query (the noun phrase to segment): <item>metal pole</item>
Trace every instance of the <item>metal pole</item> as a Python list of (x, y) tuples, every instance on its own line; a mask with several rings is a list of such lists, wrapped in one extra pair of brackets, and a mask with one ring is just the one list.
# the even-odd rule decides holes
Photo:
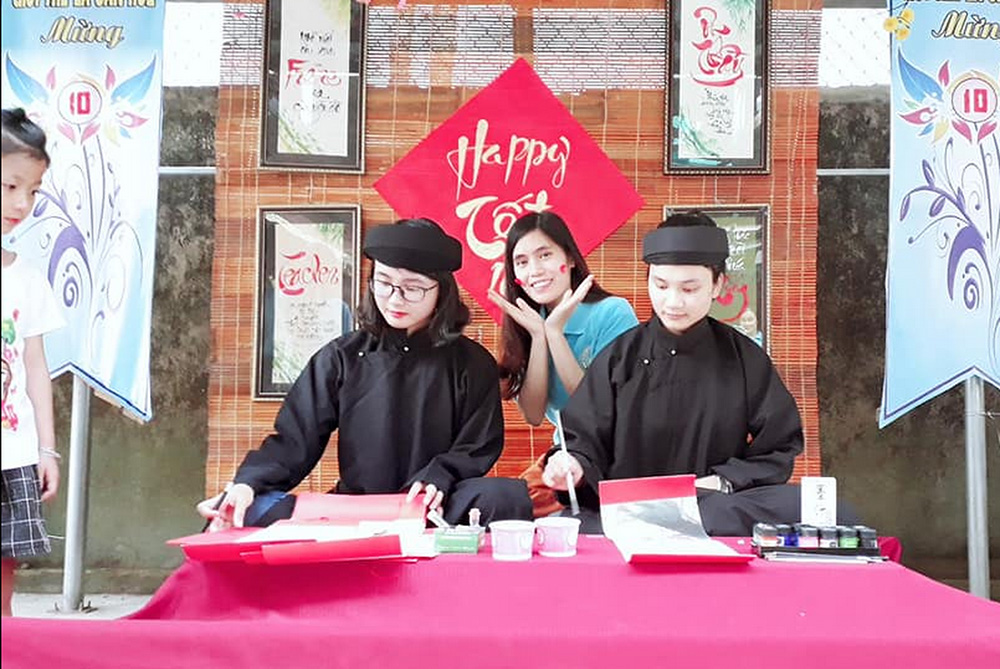
[(817, 176), (820, 177), (830, 176), (835, 177), (843, 176), (848, 177), (867, 176), (876, 177), (886, 177), (890, 176), (890, 169), (887, 167), (883, 168), (821, 168), (817, 169)]
[(72, 402), (70, 446), (68, 462), (67, 507), (63, 584), (63, 612), (78, 611), (82, 605), (82, 582), (85, 548), (87, 511), (90, 432), (90, 407), (91, 391), (85, 382), (74, 375)]
[(217, 170), (216, 166), (165, 166), (161, 165), (158, 169), (159, 176), (194, 176), (215, 175)]
[(983, 379), (973, 375), (965, 383), (965, 414), (967, 481), (967, 513), (969, 593), (990, 600), (989, 547), (987, 512), (987, 479), (986, 456), (985, 401)]

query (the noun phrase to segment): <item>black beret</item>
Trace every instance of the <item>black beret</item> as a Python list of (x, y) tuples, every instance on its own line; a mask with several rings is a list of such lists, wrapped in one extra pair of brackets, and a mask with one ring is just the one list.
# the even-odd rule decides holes
[(462, 264), (462, 247), (460, 242), (444, 233), (440, 228), (432, 225), (391, 224), (374, 227), (369, 231), (364, 242), (363, 251), (366, 256), (394, 268), (400, 268), (422, 273), (451, 272), (458, 270)]

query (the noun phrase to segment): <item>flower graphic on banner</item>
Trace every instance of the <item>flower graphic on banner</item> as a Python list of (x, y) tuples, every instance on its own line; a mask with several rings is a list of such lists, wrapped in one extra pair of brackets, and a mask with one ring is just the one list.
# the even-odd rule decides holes
[(919, 207), (926, 207), (925, 226), (908, 237), (909, 245), (919, 244), (930, 232), (941, 258), (947, 261), (947, 292), (953, 302), (959, 295), (966, 310), (973, 311), (983, 307), (989, 310), (990, 358), (996, 368), (1000, 367), (1000, 207), (995, 195), (1000, 178), (1000, 139), (997, 132), (998, 79), (973, 69), (953, 78), (947, 61), (942, 63), (933, 77), (910, 63), (898, 48), (897, 64), (907, 112), (898, 114), (904, 121), (920, 128), (915, 137), (928, 139), (934, 148), (934, 156), (921, 162), (921, 182), (906, 192), (901, 201), (898, 217), (902, 223)]
[(997, 82), (987, 74), (975, 71), (965, 73), (952, 81), (947, 60), (941, 65), (935, 79), (906, 60), (900, 48), (897, 53), (899, 73), (906, 96), (903, 103), (912, 111), (899, 115), (905, 122), (922, 127), (918, 136), (932, 134), (933, 142), (938, 142), (953, 129), (970, 142), (980, 142), (989, 137), (997, 127)]
[(135, 227), (120, 207), (121, 185), (104, 142), (117, 146), (132, 139), (132, 132), (150, 119), (143, 112), (143, 102), (150, 91), (156, 67), (155, 56), (143, 70), (121, 81), (112, 67), (106, 65), (103, 83), (81, 72), (63, 77), (54, 66), (40, 80), (23, 71), (8, 55), (4, 67), (10, 89), (36, 122), (46, 129), (53, 146), (64, 140), (72, 143), (72, 149), (50, 149), (53, 154), (68, 158), (53, 164), (37, 197), (32, 217), (16, 230), (16, 239), (36, 246), (47, 261), (47, 278), (61, 299), (69, 322), (84, 326), (75, 336), (84, 339), (82, 367), (94, 362), (106, 334), (122, 329), (128, 300), (142, 282), (143, 249)]
[(909, 37), (915, 17), (914, 9), (907, 7), (901, 11), (899, 15), (887, 18), (883, 24), (883, 29), (894, 34), (897, 41), (904, 41)]
[(149, 90), (156, 68), (156, 57), (142, 71), (117, 85), (117, 75), (110, 66), (106, 66), (103, 85), (86, 74), (78, 73), (61, 86), (54, 66), (50, 69), (42, 82), (36, 80), (19, 68), (8, 55), (5, 64), (5, 72), (12, 91), (29, 108), (35, 103), (49, 103), (53, 97), (57, 98), (58, 119), (38, 119), (44, 128), (56, 130), (75, 144), (81, 144), (103, 128), (105, 137), (116, 145), (120, 138), (131, 138), (130, 131), (146, 123), (149, 118), (138, 113), (139, 105)]

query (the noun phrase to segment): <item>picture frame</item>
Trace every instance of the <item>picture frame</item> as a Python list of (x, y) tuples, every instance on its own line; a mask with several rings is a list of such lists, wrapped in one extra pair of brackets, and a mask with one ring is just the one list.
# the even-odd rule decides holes
[(663, 211), (664, 220), (672, 214), (696, 210), (708, 215), (721, 227), (725, 229), (729, 238), (730, 255), (726, 262), (726, 278), (721, 294), (714, 302), (709, 315), (724, 323), (732, 326), (758, 343), (765, 351), (769, 351), (769, 303), (768, 246), (770, 215), (770, 205), (696, 205), (681, 207), (664, 206)]
[(280, 399), (285, 395), (313, 354), (328, 342), (354, 329), (354, 311), (359, 299), (361, 214), (359, 205), (325, 205), (313, 207), (259, 208), (257, 220), (257, 259), (253, 392), (254, 399)]
[(266, 0), (265, 16), (264, 68), (262, 77), (260, 166), (266, 168), (322, 170), (353, 173), (364, 173), (364, 65), (366, 6), (354, 0)]
[(678, 174), (770, 173), (769, 13), (771, 0), (672, 0), (666, 13), (668, 46), (665, 129), (664, 172)]

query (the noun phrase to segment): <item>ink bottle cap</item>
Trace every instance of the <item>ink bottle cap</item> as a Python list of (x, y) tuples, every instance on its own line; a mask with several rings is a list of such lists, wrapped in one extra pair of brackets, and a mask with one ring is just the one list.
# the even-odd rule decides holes
[(838, 545), (840, 548), (855, 549), (859, 547), (858, 531), (852, 527), (841, 526), (837, 528), (838, 532)]

